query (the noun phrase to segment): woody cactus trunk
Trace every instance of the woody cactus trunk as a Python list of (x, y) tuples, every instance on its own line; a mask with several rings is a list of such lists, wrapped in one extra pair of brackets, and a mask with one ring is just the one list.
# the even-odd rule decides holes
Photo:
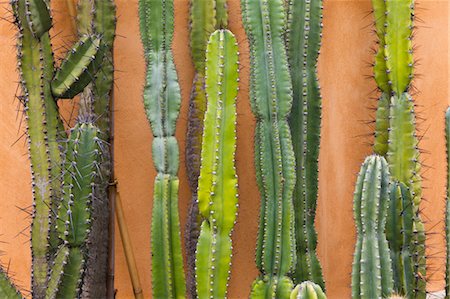
[[(386, 231), (392, 258), (394, 277), (394, 291), (411, 298), (425, 298), (426, 294), (425, 284), (426, 270), (425, 245), (425, 234), (424, 225), (420, 216), (420, 204), (422, 195), (421, 186), (419, 153), (413, 99), (409, 93), (414, 67), (412, 39), (414, 24), (414, 0), (372, 0), (379, 46), (376, 54), (374, 66), (374, 76), (381, 92), (376, 115), (375, 143), (374, 148), (375, 153), (386, 157), (389, 164), (391, 176), (394, 183), (404, 186), (408, 191), (407, 197), (409, 202), (405, 204), (403, 196), (392, 197), (387, 220)], [(412, 206), (412, 223), (403, 218), (407, 206)]]
[(171, 49), (174, 27), (173, 0), (139, 0), (140, 29), (147, 69), (146, 82), (144, 89), (144, 104), (153, 134), (152, 152), (154, 165), (158, 173), (155, 179), (151, 229), (152, 233), (151, 242), (152, 250), (153, 298), (184, 298), (186, 292), (181, 245), (178, 206), (178, 188), (179, 150), (175, 132), (181, 101), (181, 95)]
[(291, 279), (287, 275), (293, 270), (295, 263), (295, 221), (293, 212), (294, 208), (292, 199), (295, 182), (295, 159), (288, 119), (292, 104), (292, 85), (288, 66), (284, 36), (286, 28), (286, 16), (283, 0), (243, 0), (242, 5), (243, 21), (250, 45), (251, 72), (250, 77), (250, 95), (252, 110), (257, 120), (255, 136), (255, 166), (258, 185), (261, 197), (260, 221), (256, 257), (256, 263), (261, 275), (254, 282), (251, 298), (288, 298), (293, 286)]
[(21, 81), (22, 93), (19, 97), (24, 106), (32, 174), (33, 212), (31, 231), (32, 263), (32, 294), (33, 298), (76, 297), (81, 294), (81, 286), (92, 277), (85, 274), (88, 267), (84, 261), (94, 254), (95, 250), (86, 246), (91, 234), (93, 208), (97, 199), (93, 189), (97, 189), (101, 181), (97, 173), (98, 165), (101, 164), (104, 145), (98, 135), (98, 129), (92, 122), (93, 115), (80, 116), (77, 124), (68, 139), (61, 119), (59, 115), (57, 102), (58, 98), (70, 98), (81, 92), (93, 79), (105, 54), (101, 36), (93, 34), (83, 34), (62, 61), (59, 67), (55, 67), (49, 31), (52, 26), (52, 20), (48, 1), (40, 0), (13, 0), (11, 4), (17, 30), (18, 65)]
[(205, 87), (205, 64), (207, 43), (211, 34), (217, 29), (226, 28), (228, 23), (228, 17), (226, 4), (226, 0), (190, 0), (190, 42), (191, 54), (194, 66), (195, 74), (190, 97), (185, 152), (189, 186), (192, 194), (185, 231), (185, 241), (187, 264), (187, 289), (189, 297), (196, 298), (195, 270), (195, 253), (200, 231), (200, 225), (202, 221), (198, 209), (197, 195), (198, 183), (198, 178), (200, 174), (200, 160), (202, 144), (203, 125), (207, 102)]

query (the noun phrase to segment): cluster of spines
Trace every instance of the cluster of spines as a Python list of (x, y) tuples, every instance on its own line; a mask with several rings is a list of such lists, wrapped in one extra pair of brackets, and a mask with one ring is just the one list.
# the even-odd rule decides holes
[(195, 254), (196, 246), (200, 231), (201, 218), (198, 211), (197, 198), (198, 178), (200, 174), (200, 160), (202, 144), (203, 123), (207, 102), (205, 88), (205, 62), (207, 43), (210, 36), (216, 29), (226, 28), (228, 23), (228, 18), (227, 5), (225, 0), (190, 0), (190, 46), (195, 72), (190, 98), (185, 152), (189, 186), (192, 193), (192, 199), (190, 203), (186, 228), (185, 238), (187, 257), (187, 286), (189, 295), (195, 298)]
[(139, 0), (140, 29), (147, 69), (147, 78), (144, 90), (144, 104), (147, 116), (150, 122), (154, 138), (153, 143), (153, 160), (158, 173), (154, 185), (154, 192), (151, 230), (152, 252), (153, 296), (157, 298), (177, 298), (184, 297), (186, 290), (181, 249), (180, 230), (178, 207), (178, 187), (179, 183), (177, 175), (179, 160), (178, 145), (175, 135), (175, 130), (181, 102), (181, 96), (171, 50), (174, 23), (173, 0)]
[(296, 184), (293, 197), (295, 213), (296, 253), (296, 261), (295, 270), (293, 275), (294, 283), (299, 283), (308, 280), (314, 281), (324, 288), (324, 284), (321, 267), (316, 254), (317, 236), (314, 225), (318, 193), (318, 159), (320, 143), (321, 103), (321, 98), (317, 75), (317, 63), (321, 44), (322, 14), (322, 1), (308, 1), (290, 0), (288, 4), (288, 28), (286, 36), (286, 43), (293, 88), (293, 105), (289, 120), (292, 135), (293, 145), (296, 161)]
[[(275, 279), (282, 281), (287, 274), (292, 270), (295, 263), (295, 230), (292, 199), (295, 182), (295, 162), (290, 131), (287, 119), (291, 109), (292, 101), (292, 90), (291, 79), (288, 66), (284, 36), (286, 15), (283, 1), (279, 0), (272, 1), (264, 0), (247, 0), (242, 2), (243, 21), (250, 44), (251, 71), (250, 80), (250, 95), (253, 112), (257, 119), (255, 138), (255, 165), (258, 185), (262, 199), (260, 215), (260, 222), (256, 257), (256, 261), (262, 277), (253, 286), (259, 289), (262, 281), (266, 287), (266, 291), (270, 292), (270, 287), (274, 285), (270, 280)], [(264, 283), (266, 274), (269, 278), (269, 282)], [(284, 292), (277, 287), (277, 292)]]
[[(421, 184), (418, 140), (416, 133), (413, 99), (408, 94), (413, 76), (413, 50), (412, 43), (414, 12), (414, 4), (412, 0), (387, 1), (373, 0), (376, 30), (379, 45), (375, 59), (374, 68), (374, 77), (382, 93), (378, 103), (378, 107), (376, 115), (375, 142), (374, 151), (378, 154), (385, 156), (389, 163), (392, 179), (409, 191), (412, 208), (413, 226), (412, 231), (408, 228), (397, 229), (389, 225), (398, 225), (403, 222), (393, 219), (387, 223), (388, 239), (393, 259), (394, 279), (394, 289), (401, 294), (416, 298), (424, 298), (426, 294), (425, 285), (426, 268), (425, 249), (425, 236), (424, 225), (420, 218)], [(398, 207), (406, 207), (398, 202), (402, 197), (393, 197), (391, 209), (397, 209), (397, 216), (391, 214), (391, 217), (402, 218), (403, 210)], [(410, 244), (398, 245), (400, 239), (409, 240)], [(412, 273), (403, 270), (412, 265)], [(413, 276), (412, 283), (408, 284), (410, 280), (409, 275)], [(393, 234), (401, 232), (401, 236)], [(404, 235), (408, 233), (412, 234), (408, 237)]]
[(227, 30), (217, 30), (210, 37), (206, 52), (206, 70), (205, 85), (207, 100), (207, 109), (205, 113), (200, 173), (198, 185), (198, 208), (203, 220), (196, 253), (196, 276), (197, 294), (199, 298), (225, 298), (229, 278), (232, 250), (231, 234), (235, 223), (237, 211), (237, 177), (234, 163), (235, 159), (236, 139), (236, 99), (238, 88), (238, 49), (236, 40), (233, 34)]
[[(113, 45), (115, 37), (116, 19), (116, 8), (113, 0), (79, 0), (77, 11), (77, 28), (79, 36), (92, 35), (101, 36), (101, 50), (103, 54), (100, 64), (96, 64), (91, 76), (92, 81), (81, 95), (79, 114), (95, 115), (95, 125), (99, 128), (101, 138), (106, 144), (110, 143), (110, 113), (111, 93), (114, 77), (113, 54)], [(92, 224), (92, 234), (90, 234), (88, 242), (89, 252), (96, 252), (88, 256), (87, 263), (91, 266), (86, 269), (82, 297), (88, 297), (101, 298), (106, 296), (106, 287), (109, 234), (104, 233), (109, 230), (110, 218), (110, 209), (108, 193), (108, 185), (111, 180), (111, 163), (112, 159), (109, 147), (105, 146), (103, 150), (103, 159), (99, 166), (101, 175), (94, 193), (97, 200), (92, 204), (92, 218), (95, 219)]]
[(76, 298), (81, 292), (81, 285), (86, 267), (85, 260), (87, 256), (86, 245), (91, 230), (92, 216), (92, 203), (95, 199), (94, 192), (99, 175), (99, 164), (101, 160), (103, 144), (99, 136), (99, 129), (88, 119), (80, 119), (71, 132), (65, 155), (63, 181), (63, 194), (57, 213), (57, 229), (61, 243), (52, 267), (46, 293), (46, 298)]
[(445, 218), (445, 227), (446, 249), (446, 259), (445, 286), (446, 298), (450, 297), (450, 107), (446, 110), (445, 119), (445, 128), (446, 142), (447, 164), (447, 190), (446, 197)]
[(385, 228), (388, 208), (390, 199), (389, 194), (390, 181), (388, 164), (383, 157), (376, 155), (367, 157), (361, 168), (357, 181), (354, 196), (354, 215), (357, 231), (357, 240), (355, 248), (354, 259), (352, 273), (352, 298), (384, 298), (392, 293), (393, 284), (392, 269), (389, 249), (385, 232)]
[(309, 281), (305, 281), (297, 285), (292, 291), (290, 297), (290, 299), (326, 299), (326, 296), (321, 287), (317, 284), (313, 282)]

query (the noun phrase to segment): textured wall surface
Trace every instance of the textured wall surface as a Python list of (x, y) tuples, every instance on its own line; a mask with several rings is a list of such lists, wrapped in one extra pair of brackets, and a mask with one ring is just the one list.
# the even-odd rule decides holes
[[(320, 180), (317, 225), (319, 236), (318, 252), (323, 266), (329, 298), (348, 298), (350, 294), (350, 277), (355, 231), (352, 215), (352, 194), (357, 171), (365, 156), (371, 152), (373, 109), (376, 95), (374, 82), (370, 77), (375, 36), (371, 27), (372, 19), (370, 1), (340, 0), (326, 0), (324, 6), (324, 18), (323, 45), (320, 58), (319, 74), (323, 95), (323, 123), (320, 159)], [(151, 159), (151, 132), (144, 113), (141, 95), (144, 77), (144, 66), (137, 19), (137, 1), (117, 0), (118, 10), (117, 40), (115, 46), (116, 80), (115, 85), (116, 117), (115, 163), (120, 192), (146, 298), (151, 298), (150, 255), (150, 222), (153, 181), (155, 174)], [(444, 112), (449, 100), (448, 85), (450, 81), (448, 63), (449, 10), (448, 1), (434, 1), (422, 0), (417, 5), (416, 14), (418, 18), (415, 40), (417, 65), (414, 83), (421, 140), (420, 146), (423, 151), (425, 199), (422, 206), (429, 233), (428, 245), (430, 282), (429, 290), (437, 290), (443, 287), (444, 254), (443, 223), (445, 183)], [(13, 26), (0, 19), (0, 246), (2, 264), (8, 265), (18, 284), (25, 290), (29, 289), (30, 253), (28, 240), (30, 219), (24, 210), (31, 206), (30, 172), (18, 101), (13, 99), (17, 88), (17, 80)], [(236, 34), (241, 54), (241, 81), (238, 102), (238, 128), (237, 169), (239, 177), (240, 206), (238, 220), (233, 236), (234, 252), (229, 298), (246, 298), (257, 272), (254, 259), (259, 208), (259, 194), (256, 186), (253, 162), (253, 138), (254, 122), (248, 99), (248, 81), (249, 67), (248, 46), (240, 18), (239, 0), (228, 0), (230, 16), (230, 29)], [(182, 149), (184, 147), (188, 101), (194, 71), (188, 49), (188, 0), (175, 0), (175, 21), (174, 54), (183, 98), (177, 135)], [(55, 46), (63, 46), (62, 37), (73, 40), (65, 0), (52, 0), (56, 25), (53, 31)], [(116, 241), (116, 286), (119, 298), (132, 298), (132, 291), (119, 235)], [(180, 213), (183, 226), (190, 197), (182, 155), (180, 173)], [(67, 119), (71, 116), (73, 102), (66, 102), (62, 107)], [(0, 17), (9, 19), (8, 6), (2, 2), (0, 9)]]

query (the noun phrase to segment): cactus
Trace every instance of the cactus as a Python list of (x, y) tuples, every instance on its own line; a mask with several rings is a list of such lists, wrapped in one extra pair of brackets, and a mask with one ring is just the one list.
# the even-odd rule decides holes
[[(385, 232), (386, 216), (389, 203), (389, 175), (388, 164), (384, 158), (376, 155), (367, 157), (361, 168), (357, 181), (354, 196), (354, 215), (357, 231), (357, 236), (352, 273), (352, 298), (383, 298), (390, 295), (393, 287), (392, 268), (388, 245)], [(396, 184), (393, 188), (397, 188)]]
[(96, 200), (94, 194), (96, 182), (99, 175), (98, 171), (103, 145), (99, 136), (99, 131), (90, 120), (79, 120), (77, 124), (72, 130), (67, 145), (67, 150), (65, 155), (63, 195), (58, 211), (57, 222), (57, 230), (62, 243), (54, 260), (47, 288), (46, 298), (74, 298), (79, 296), (82, 279), (86, 266), (85, 260), (87, 255), (86, 244), (91, 227), (91, 210), (92, 202)]
[(23, 298), (17, 288), (11, 281), (7, 274), (1, 266), (0, 268), (0, 298), (17, 299)]
[(49, 266), (53, 261), (60, 242), (56, 230), (56, 212), (58, 208), (58, 199), (62, 197), (61, 180), (61, 173), (62, 163), (61, 150), (65, 145), (66, 134), (58, 110), (56, 98), (62, 95), (57, 92), (53, 94), (61, 79), (63, 89), (83, 88), (88, 82), (84, 80), (76, 81), (86, 76), (90, 70), (89, 66), (97, 55), (96, 46), (87, 48), (94, 51), (89, 53), (95, 56), (89, 58), (81, 57), (79, 50), (91, 45), (95, 38), (91, 36), (84, 37), (85, 44), (79, 43), (69, 53), (59, 69), (55, 70), (52, 50), (48, 29), (52, 26), (44, 25), (48, 20), (50, 12), (46, 1), (30, 0), (13, 0), (11, 4), (14, 15), (14, 23), (17, 27), (18, 63), (21, 80), (22, 94), (19, 98), (24, 105), (31, 165), (34, 206), (31, 234), (32, 258), (32, 296), (43, 299), (46, 291), (49, 271)]
[(250, 45), (251, 70), (250, 81), (250, 95), (253, 112), (257, 120), (255, 136), (255, 164), (258, 186), (262, 198), (260, 214), (260, 220), (256, 258), (256, 262), (261, 275), (254, 284), (252, 296), (256, 298), (258, 294), (265, 294), (266, 298), (281, 296), (289, 284), (284, 276), (294, 269), (295, 261), (295, 230), (292, 199), (295, 182), (295, 159), (292, 146), (291, 135), (287, 119), (292, 105), (292, 88), (283, 33), (285, 32), (285, 14), (283, 0), (246, 0), (242, 2), (243, 21)]
[(252, 287), (250, 298), (255, 299), (265, 299), (270, 298), (285, 299), (289, 299), (293, 286), (291, 279), (285, 276), (277, 277), (273, 277), (265, 276), (260, 279), (255, 280)]
[(326, 296), (320, 286), (314, 283), (309, 281), (305, 281), (295, 287), (292, 292), (290, 296), (290, 299), (326, 299)]
[(174, 24), (173, 7), (173, 0), (139, 0), (139, 6), (140, 28), (142, 41), (144, 48), (147, 67), (147, 79), (144, 91), (144, 105), (153, 133), (153, 159), (155, 167), (158, 173), (155, 180), (152, 221), (152, 255), (153, 297), (158, 298), (181, 298), (185, 296), (185, 285), (181, 250), (180, 229), (178, 210), (178, 187), (179, 183), (177, 175), (179, 166), (179, 159), (178, 144), (174, 135), (181, 102), (181, 96), (171, 50)]
[[(415, 126), (414, 103), (408, 92), (413, 76), (412, 35), (414, 15), (414, 5), (413, 0), (384, 1), (380, 0), (372, 0), (376, 20), (375, 24), (379, 46), (375, 59), (374, 68), (374, 77), (382, 93), (378, 105), (376, 116), (375, 143), (373, 151), (388, 158), (392, 179), (402, 186), (412, 194), (408, 195), (404, 194), (392, 197), (390, 211), (386, 228), (393, 264), (395, 291), (410, 298), (425, 298), (426, 293), (424, 280), (426, 275), (425, 242), (424, 226), (420, 217), (421, 185), (418, 143)], [(412, 206), (411, 216), (413, 221), (412, 227), (405, 227), (409, 222), (398, 221), (404, 216), (404, 209)], [(403, 203), (405, 198), (410, 200), (409, 204)]]
[(293, 89), (293, 106), (289, 119), (289, 123), (292, 134), (293, 145), (296, 161), (296, 185), (294, 191), (295, 231), (296, 235), (296, 263), (293, 275), (294, 283), (310, 280), (319, 284), (321, 288), (325, 287), (320, 264), (316, 255), (317, 235), (314, 225), (318, 193), (318, 159), (320, 143), (321, 103), (320, 89), (317, 77), (317, 63), (321, 40), (322, 16), (322, 1), (312, 1), (290, 0), (288, 4), (288, 30), (286, 42)]
[(192, 195), (192, 199), (190, 203), (188, 217), (185, 230), (186, 232), (185, 236), (187, 265), (187, 285), (188, 293), (192, 298), (196, 298), (195, 281), (195, 252), (200, 230), (201, 217), (199, 215), (197, 199), (198, 178), (200, 174), (200, 159), (202, 143), (203, 121), (206, 108), (205, 77), (205, 63), (207, 43), (210, 36), (216, 29), (222, 28), (226, 28), (228, 20), (227, 8), (225, 0), (190, 0), (190, 39), (191, 55), (193, 60), (195, 72), (190, 99), (185, 152), (186, 160), (186, 166), (189, 184)]
[(238, 87), (238, 51), (236, 39), (229, 30), (217, 30), (211, 36), (208, 43), (206, 53), (206, 66), (205, 87), (207, 99), (207, 109), (205, 114), (201, 158), (201, 166), (198, 184), (198, 200), (199, 212), (203, 219), (196, 254), (196, 270), (197, 294), (199, 298), (225, 298), (229, 276), (232, 251), (231, 233), (236, 219), (237, 209), (237, 177), (234, 162), (236, 142), (236, 99)]
[(445, 224), (446, 248), (446, 269), (445, 286), (446, 298), (450, 297), (450, 107), (446, 110), (445, 119), (445, 129), (446, 139), (447, 161), (447, 188), (446, 201)]
[[(110, 136), (111, 131), (110, 122), (110, 103), (112, 99), (110, 95), (112, 89), (114, 76), (113, 57), (113, 45), (115, 36), (116, 18), (116, 8), (113, 0), (78, 0), (77, 27), (79, 36), (94, 34), (102, 37), (102, 49), (104, 53), (101, 64), (96, 66), (91, 75), (92, 82), (81, 95), (79, 114), (95, 115), (95, 123), (100, 132), (100, 137), (106, 144), (111, 143)], [(91, 266), (87, 268), (84, 281), (82, 297), (106, 298), (106, 285), (108, 266), (108, 252), (109, 234), (105, 233), (109, 230), (110, 216), (110, 211), (108, 191), (108, 187), (111, 180), (112, 159), (109, 147), (104, 147), (103, 152), (104, 158), (99, 166), (101, 176), (94, 191), (96, 199), (92, 206), (92, 232), (89, 236), (88, 245), (90, 253), (95, 252), (95, 254), (88, 256), (87, 263)]]

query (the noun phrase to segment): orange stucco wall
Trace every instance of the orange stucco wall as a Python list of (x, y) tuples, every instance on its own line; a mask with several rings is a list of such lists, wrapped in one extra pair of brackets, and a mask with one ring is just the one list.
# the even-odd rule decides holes
[[(370, 26), (372, 21), (370, 1), (340, 0), (327, 0), (324, 4), (324, 29), (319, 71), (323, 95), (323, 119), (320, 161), (320, 191), (316, 224), (319, 234), (318, 251), (324, 270), (329, 298), (348, 298), (350, 294), (350, 275), (355, 232), (352, 216), (352, 192), (359, 165), (370, 152), (374, 99), (376, 95), (374, 81), (369, 78), (375, 37)], [(115, 83), (116, 115), (115, 161), (119, 192), (122, 199), (145, 296), (151, 298), (150, 224), (153, 181), (155, 174), (151, 159), (151, 131), (145, 116), (141, 97), (144, 75), (144, 64), (138, 29), (137, 1), (117, 0), (118, 10), (117, 38), (115, 47), (116, 79)], [(445, 186), (444, 112), (448, 102), (448, 87), (449, 77), (448, 60), (449, 12), (448, 1), (434, 1), (422, 0), (417, 6), (416, 14), (418, 18), (415, 40), (417, 66), (414, 87), (421, 141), (424, 181), (423, 213), (430, 233), (428, 241), (430, 291), (442, 288), (444, 247), (443, 230)], [(14, 275), (17, 284), (29, 290), (30, 255), (28, 237), (29, 215), (18, 208), (27, 208), (31, 205), (30, 175), (26, 145), (18, 102), (14, 98), (17, 82), (13, 26), (2, 20), (0, 25), (0, 249), (3, 254), (0, 259)], [(239, 0), (229, 0), (230, 29), (236, 34), (240, 49), (241, 81), (238, 103), (238, 135), (237, 166), (241, 196), (238, 220), (233, 236), (234, 250), (232, 273), (229, 290), (229, 298), (246, 298), (257, 272), (254, 262), (254, 255), (258, 222), (259, 198), (253, 166), (253, 141), (254, 119), (251, 113), (248, 98), (249, 55), (247, 42), (240, 18)], [(181, 86), (183, 99), (177, 134), (182, 149), (184, 147), (188, 101), (193, 72), (188, 43), (188, 0), (175, 0), (175, 22), (174, 55)], [(120, 239), (117, 235), (116, 244), (116, 286), (119, 298), (132, 298), (132, 291)], [(65, 45), (57, 40), (72, 34), (64, 0), (53, 0), (56, 27), (52, 33), (61, 32), (55, 40), (56, 45)], [(181, 223), (185, 224), (187, 207), (190, 197), (184, 165), (183, 149), (181, 151), (180, 186), (180, 205)], [(66, 117), (70, 116), (73, 103), (69, 102), (61, 107)], [(2, 3), (0, 17), (8, 18), (7, 5)]]

